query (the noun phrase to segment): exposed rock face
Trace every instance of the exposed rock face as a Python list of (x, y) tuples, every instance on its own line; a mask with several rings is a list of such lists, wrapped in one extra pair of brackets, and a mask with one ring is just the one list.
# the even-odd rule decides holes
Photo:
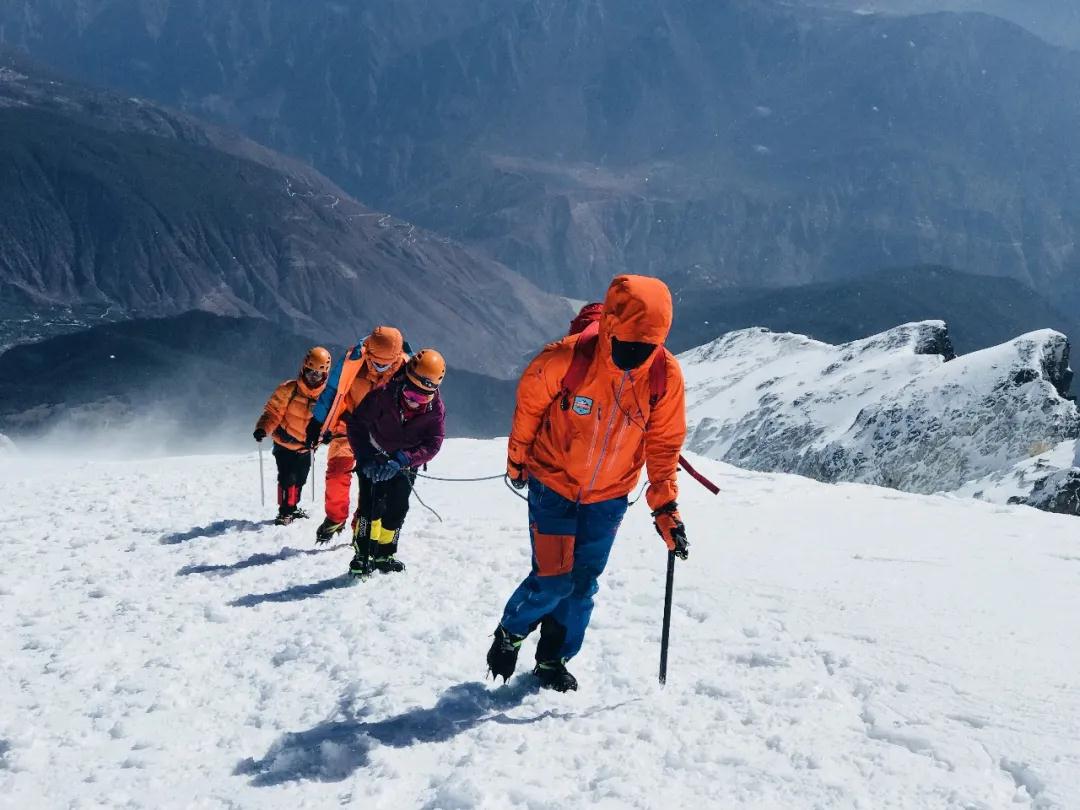
[(522, 356), (562, 330), (570, 307), (561, 299), (543, 292), (505, 267), (448, 240), (361, 205), (311, 169), (233, 135), (136, 99), (122, 98), (33, 74), (29, 67), (9, 68), (0, 84), (0, 256), (0, 300), (7, 320), (54, 310), (98, 311), (104, 319), (170, 316), (195, 308), (227, 315), (263, 317), (316, 341), (352, 343), (377, 323), (397, 323), (417, 345), (438, 345), (454, 365), (497, 376), (511, 376)]
[[(967, 483), (956, 492), (958, 494), (998, 503), (1025, 504), (1048, 511), (1080, 517), (1080, 441), (1069, 440), (1007, 468)], [(1032, 450), (1042, 450), (1041, 444)]]
[[(927, 352), (949, 349), (948, 332), (941, 321), (910, 324), (838, 347), (790, 334), (774, 334), (762, 329), (738, 331), (681, 356), (688, 383), (689, 446), (697, 452), (755, 469), (794, 472), (827, 481), (856, 481), (927, 493), (965, 488), (966, 494), (977, 494), (968, 483), (989, 476), (1010, 476), (1013, 466), (1080, 435), (1080, 417), (1075, 402), (1067, 398), (1069, 345), (1064, 335), (1048, 330), (1027, 334), (1005, 344), (946, 361), (946, 356)], [(1046, 509), (1068, 498), (1069, 474), (1051, 480), (1023, 478), (1024, 500)], [(1015, 488), (998, 499), (1017, 497)], [(1064, 458), (1053, 469), (1069, 465)]]
[[(0, 5), (0, 38), (76, 75), (209, 116), (313, 165), (361, 200), (475, 246), (549, 290), (582, 298), (596, 296), (615, 272), (687, 273), (726, 284), (775, 286), (837, 279), (883, 267), (936, 263), (978, 273), (1014, 277), (1077, 308), (1080, 166), (1073, 158), (1075, 133), (1080, 130), (1080, 54), (1056, 48), (1004, 20), (969, 13), (905, 17), (824, 12), (790, 0), (409, 0), (326, 3), (271, 0), (219, 3), (172, 0), (17, 0)], [(1029, 19), (1033, 1), (1015, 0)]]

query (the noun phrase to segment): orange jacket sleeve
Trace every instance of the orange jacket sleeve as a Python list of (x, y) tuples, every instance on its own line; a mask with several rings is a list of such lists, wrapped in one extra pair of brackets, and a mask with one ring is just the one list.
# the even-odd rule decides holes
[(531, 445), (535, 439), (547, 411), (560, 392), (563, 379), (569, 369), (572, 358), (574, 342), (564, 340), (547, 346), (527, 367), (518, 384), (514, 417), (508, 445), (508, 459), (516, 465), (525, 466)]
[(268, 435), (273, 433), (281, 423), (290, 399), (293, 381), (288, 381), (279, 385), (267, 402), (263, 413), (257, 422), (256, 428), (264, 430)]
[(645, 445), (647, 472), (650, 485), (645, 495), (652, 511), (676, 499), (678, 495), (677, 473), (678, 461), (686, 436), (685, 391), (683, 376), (677, 360), (669, 352), (667, 359), (667, 389), (651, 414), (646, 427)]

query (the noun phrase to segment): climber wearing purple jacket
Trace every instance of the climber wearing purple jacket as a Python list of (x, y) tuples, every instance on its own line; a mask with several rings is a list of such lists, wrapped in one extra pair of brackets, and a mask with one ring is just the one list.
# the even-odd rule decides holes
[(373, 569), (386, 573), (404, 571), (405, 565), (396, 558), (400, 531), (408, 511), (411, 492), (417, 469), (435, 457), (441, 448), (445, 435), (445, 412), (439, 391), (446, 369), (444, 358), (434, 349), (423, 349), (415, 354), (404, 368), (383, 388), (371, 392), (347, 418), (348, 438), (354, 454), (360, 483), (360, 513), (354, 524), (354, 558), (350, 566), (350, 574), (364, 577)]

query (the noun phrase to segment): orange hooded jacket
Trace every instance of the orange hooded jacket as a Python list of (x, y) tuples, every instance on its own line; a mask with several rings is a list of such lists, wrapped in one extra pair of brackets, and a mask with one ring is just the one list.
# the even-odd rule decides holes
[(269, 399), (256, 425), (270, 435), (275, 443), (291, 450), (308, 452), (304, 441), (314, 405), (326, 385), (313, 389), (308, 387), (300, 377), (281, 383)]
[[(678, 362), (662, 345), (669, 333), (673, 317), (672, 298), (666, 285), (658, 279), (624, 274), (613, 279), (605, 300), (595, 355), (582, 384), (572, 394), (573, 407), (562, 409), (561, 384), (570, 367), (578, 334), (548, 345), (528, 367), (520, 380), (508, 454), (510, 461), (565, 498), (585, 504), (626, 496), (637, 483), (642, 467), (646, 465), (650, 484), (646, 497), (652, 510), (676, 499), (678, 492), (676, 477), (679, 456), (686, 434), (684, 381)], [(614, 364), (611, 354), (611, 338), (656, 344), (666, 354), (667, 390), (654, 409), (650, 407), (650, 368), (656, 352), (635, 370), (626, 373)]]
[[(345, 429), (341, 422), (344, 414), (353, 412), (370, 391), (385, 386), (408, 360), (408, 355), (403, 352), (404, 341), (399, 329), (387, 326), (379, 326), (363, 341), (360, 352), (350, 351), (344, 358), (336, 395), (323, 426), (324, 432), (329, 431), (334, 438), (345, 437)], [(375, 370), (374, 363), (387, 364), (388, 368), (381, 372)]]

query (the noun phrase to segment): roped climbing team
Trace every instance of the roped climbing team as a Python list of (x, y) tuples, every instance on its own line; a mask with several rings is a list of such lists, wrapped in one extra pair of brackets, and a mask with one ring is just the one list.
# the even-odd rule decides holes
[[(669, 289), (657, 278), (623, 274), (612, 281), (603, 303), (584, 306), (565, 337), (546, 346), (525, 370), (519, 382), (507, 456), (507, 477), (516, 488), (528, 490), (528, 527), (533, 565), (505, 605), (486, 659), (491, 674), (506, 679), (514, 672), (521, 644), (533, 630), (540, 628), (534, 672), (543, 687), (564, 691), (578, 688), (565, 664), (581, 650), (598, 586), (631, 493), (645, 467), (648, 475), (647, 497), (657, 532), (677, 558), (687, 559), (688, 543), (678, 508), (677, 466), (686, 431), (684, 383), (677, 359), (663, 346), (672, 325), (673, 307)], [(324, 520), (317, 530), (316, 541), (323, 544), (343, 530), (348, 519), (351, 473), (359, 475), (359, 500), (352, 520), (353, 558), (348, 571), (356, 577), (406, 570), (396, 554), (417, 470), (437, 455), (445, 437), (445, 411), (439, 390), (447, 372), (444, 357), (432, 347), (410, 354), (399, 329), (382, 324), (332, 365), (329, 351), (319, 346), (309, 351), (296, 378), (278, 385), (257, 422), (254, 439), (273, 438), (278, 472), (278, 524), (308, 516), (298, 506), (315, 447), (328, 442)]]

